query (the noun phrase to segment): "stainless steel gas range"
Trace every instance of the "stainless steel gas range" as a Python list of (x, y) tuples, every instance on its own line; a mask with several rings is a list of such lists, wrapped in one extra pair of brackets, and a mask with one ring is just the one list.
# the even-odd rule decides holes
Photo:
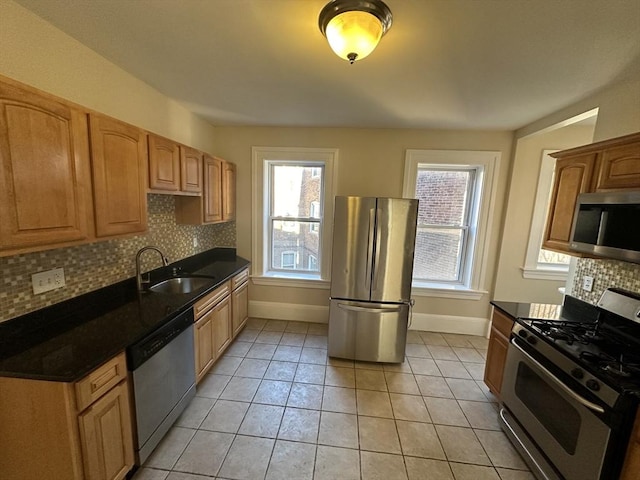
[(595, 307), (572, 297), (566, 297), (563, 307), (556, 318), (546, 320), (519, 318), (514, 325), (510, 339), (502, 386), (502, 403), (500, 414), (503, 430), (528, 462), (534, 475), (543, 480), (611, 480), (619, 477), (640, 397), (640, 295), (615, 289), (607, 289)]

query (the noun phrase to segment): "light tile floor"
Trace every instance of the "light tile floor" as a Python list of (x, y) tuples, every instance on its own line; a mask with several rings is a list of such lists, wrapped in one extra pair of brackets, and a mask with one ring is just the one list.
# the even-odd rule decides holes
[(526, 466), (499, 428), (496, 399), (482, 382), (487, 340), (481, 337), (409, 331), (405, 362), (401, 364), (379, 364), (341, 360), (326, 357), (327, 326), (323, 324), (250, 319), (246, 327), (197, 388), (197, 395), (145, 464), (134, 476), (134, 480), (201, 480), (213, 478), (247, 480), (350, 480), (534, 480)]

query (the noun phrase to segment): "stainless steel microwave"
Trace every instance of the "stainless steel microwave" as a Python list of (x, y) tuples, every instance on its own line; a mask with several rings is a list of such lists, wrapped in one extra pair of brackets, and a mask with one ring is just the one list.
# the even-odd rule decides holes
[(582, 252), (605, 258), (617, 259), (630, 262), (640, 263), (640, 191), (630, 192), (598, 193), (582, 193), (578, 197), (571, 233), (570, 249), (578, 252)]

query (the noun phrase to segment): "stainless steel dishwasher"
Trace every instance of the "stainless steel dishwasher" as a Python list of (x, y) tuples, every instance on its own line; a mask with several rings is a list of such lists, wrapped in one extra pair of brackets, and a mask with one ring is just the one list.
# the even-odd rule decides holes
[(138, 465), (142, 465), (195, 395), (195, 372), (193, 310), (189, 309), (127, 349), (128, 365), (132, 375), (137, 430), (136, 461)]

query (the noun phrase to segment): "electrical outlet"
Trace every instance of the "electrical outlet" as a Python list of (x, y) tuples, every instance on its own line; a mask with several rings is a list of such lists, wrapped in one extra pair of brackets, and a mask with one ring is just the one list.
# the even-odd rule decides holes
[(199, 244), (198, 239), (199, 238), (195, 237), (193, 239), (193, 248), (198, 247)]
[(593, 288), (593, 286), (594, 278), (590, 276), (583, 276), (583, 283), (582, 287), (584, 291), (591, 292)]
[(63, 267), (37, 273), (31, 276), (32, 282), (32, 286), (34, 294), (39, 294), (59, 288), (63, 288), (66, 284)]

